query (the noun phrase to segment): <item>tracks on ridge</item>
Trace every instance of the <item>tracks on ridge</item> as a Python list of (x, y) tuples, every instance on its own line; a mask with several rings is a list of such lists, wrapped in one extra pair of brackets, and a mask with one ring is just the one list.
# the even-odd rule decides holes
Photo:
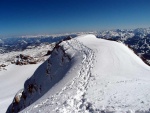
[(64, 42), (63, 46), (67, 48), (69, 48), (69, 50), (79, 53), (83, 58), (81, 64), (78, 65), (80, 66), (76, 66), (73, 68), (79, 68), (79, 69), (76, 76), (70, 81), (69, 80), (67, 84), (66, 82), (65, 88), (64, 86), (61, 91), (53, 95), (49, 95), (49, 97), (41, 102), (33, 105), (28, 108), (27, 107), (26, 113), (29, 113), (40, 112), (39, 109), (43, 112), (48, 113), (48, 112), (59, 113), (65, 113), (63, 112), (70, 113), (75, 113), (79, 112), (84, 113), (84, 112), (90, 110), (86, 108), (90, 106), (89, 104), (91, 103), (88, 103), (86, 98), (85, 97), (85, 93), (87, 89), (88, 82), (91, 75), (91, 69), (93, 68), (94, 56), (95, 58), (94, 54), (93, 50), (92, 50), (84, 45), (80, 42), (75, 39), (73, 39), (65, 42)]

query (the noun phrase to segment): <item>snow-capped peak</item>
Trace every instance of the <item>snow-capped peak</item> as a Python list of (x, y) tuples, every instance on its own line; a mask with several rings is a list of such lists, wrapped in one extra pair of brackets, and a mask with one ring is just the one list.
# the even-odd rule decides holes
[[(107, 112), (111, 113), (116, 112), (125, 112), (127, 113), (131, 111), (149, 111), (150, 91), (150, 82), (149, 84), (150, 76), (150, 68), (137, 56), (128, 47), (121, 43), (96, 38), (94, 35), (82, 35), (73, 39), (62, 41), (56, 44), (48, 60), (43, 63), (35, 72), (32, 77), (28, 79), (25, 83), (24, 89), (21, 93), (21, 98), (19, 93), (14, 99), (7, 112), (7, 113), (20, 111), (20, 113), (28, 112), (29, 113), (41, 112), (62, 113), (69, 113), (74, 112), (76, 113)], [(15, 100), (19, 97), (19, 101)]]

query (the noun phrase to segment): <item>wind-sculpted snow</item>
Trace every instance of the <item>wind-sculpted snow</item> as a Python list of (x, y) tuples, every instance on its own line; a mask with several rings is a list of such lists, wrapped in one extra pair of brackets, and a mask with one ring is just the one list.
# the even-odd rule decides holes
[[(52, 53), (49, 59), (45, 62), (39, 67), (38, 68), (35, 72), (31, 78), (30, 78), (25, 82), (24, 89), (23, 91), (18, 93), (18, 94), (22, 93), (22, 95), (19, 100), (20, 101), (16, 101), (16, 97), (15, 96), (14, 100), (10, 106), (7, 111), (8, 113), (10, 112), (14, 112), (16, 113), (28, 106), (37, 100), (41, 97), (54, 85), (58, 82), (59, 82), (59, 80), (63, 78), (63, 77), (66, 73), (70, 67), (69, 64), (70, 60), (71, 60), (69, 55), (66, 54), (63, 49), (60, 45), (56, 44), (55, 48), (54, 48)], [(18, 96), (17, 97), (18, 99)]]
[(87, 109), (85, 109), (88, 103), (84, 97), (84, 96), (87, 86), (88, 81), (91, 74), (90, 71), (91, 73), (92, 64), (94, 55), (92, 51), (80, 43), (76, 40), (72, 40), (72, 41), (65, 42), (64, 47), (69, 51), (72, 53), (76, 54), (75, 55), (73, 58), (74, 62), (72, 63), (72, 67), (69, 72), (63, 80), (59, 83), (57, 84), (60, 88), (59, 84), (64, 84), (64, 87), (61, 86), (61, 87), (60, 91), (55, 94), (52, 95), (50, 90), (42, 100), (43, 101), (39, 101), (34, 104), (28, 108), (21, 112), (39, 112), (39, 107), (40, 109), (40, 111), (45, 113), (48, 112), (58, 112), (62, 113), (67, 112), (83, 112)]
[[(149, 113), (150, 105), (150, 67), (145, 64), (134, 52), (127, 47), (121, 43), (100, 39), (97, 38), (93, 35), (83, 35), (72, 39), (64, 41), (57, 44), (51, 54), (50, 58), (37, 69), (33, 76), (26, 81), (25, 84), (24, 90), (18, 93), (14, 99), (14, 102), (9, 106), (8, 113), (21, 111), (20, 113), (81, 113), (143, 113)], [(20, 94), (22, 95), (20, 100)]]

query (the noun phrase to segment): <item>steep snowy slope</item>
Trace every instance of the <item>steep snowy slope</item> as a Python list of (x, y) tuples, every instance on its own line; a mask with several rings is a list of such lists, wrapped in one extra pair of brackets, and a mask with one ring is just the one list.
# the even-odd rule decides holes
[(11, 104), (7, 112), (17, 112), (21, 110), (21, 113), (35, 113), (39, 112), (46, 113), (79, 113), (77, 112), (83, 113), (87, 112), (96, 113), (105, 113), (103, 112), (111, 113), (118, 112), (116, 113), (140, 111), (144, 113), (149, 111), (150, 101), (150, 68), (137, 56), (129, 49), (124, 45), (120, 43), (105, 40), (96, 38), (94, 35), (84, 35), (71, 40), (60, 42), (62, 43), (57, 44), (50, 57), (47, 61), (38, 68), (34, 74), (25, 84), (25, 88), (22, 94), (21, 100), (17, 102), (16, 101)]
[[(9, 52), (9, 53), (0, 54), (0, 113), (5, 113), (8, 107), (12, 101), (17, 92), (24, 87), (24, 83), (27, 79), (28, 78), (32, 76), (34, 72), (42, 62), (43, 62), (49, 57), (44, 55), (49, 51), (47, 50), (52, 50), (53, 49), (53, 45), (51, 44), (48, 45), (42, 44), (41, 45), (35, 48), (29, 49), (27, 49), (24, 51)], [(10, 63), (16, 61), (16, 56), (20, 56), (18, 55), (23, 54), (28, 55), (33, 57), (37, 60), (37, 64), (19, 65), (17, 65)], [(2, 64), (6, 66), (7, 67), (2, 67)], [(29, 62), (29, 59), (28, 60)]]
[(17, 91), (23, 88), (23, 86), (24, 82), (28, 79), (27, 78), (31, 77), (34, 71), (40, 64), (35, 64), (37, 65), (20, 66), (10, 65), (7, 67), (5, 68), (8, 70), (4, 70), (0, 71), (0, 113), (5, 113), (9, 105), (12, 101)]

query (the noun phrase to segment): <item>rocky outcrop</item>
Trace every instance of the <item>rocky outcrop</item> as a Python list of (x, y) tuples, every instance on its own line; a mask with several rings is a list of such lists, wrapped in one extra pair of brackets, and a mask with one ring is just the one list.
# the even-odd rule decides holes
[(0, 71), (3, 70), (8, 70), (4, 67), (8, 66), (5, 64), (0, 64)]
[(13, 63), (17, 65), (23, 65), (32, 64), (36, 64), (37, 62), (38, 61), (34, 58), (28, 55), (21, 54), (17, 56), (16, 56), (15, 60), (11, 63)]
[(2, 67), (6, 67), (8, 65), (2, 64), (1, 63), (0, 68)]

